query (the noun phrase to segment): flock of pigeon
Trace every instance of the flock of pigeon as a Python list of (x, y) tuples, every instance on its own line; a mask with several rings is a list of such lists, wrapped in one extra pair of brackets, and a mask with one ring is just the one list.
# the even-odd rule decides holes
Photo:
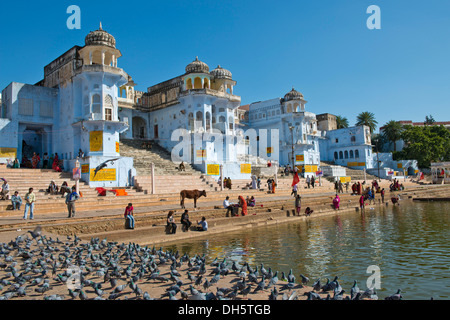
[[(234, 262), (228, 263), (226, 259), (220, 261), (216, 258), (210, 263), (206, 263), (206, 257), (197, 255), (193, 257), (163, 250), (141, 246), (133, 243), (125, 244), (92, 238), (90, 242), (83, 242), (77, 236), (69, 237), (64, 241), (43, 235), (39, 227), (37, 229), (20, 236), (8, 243), (0, 243), (0, 300), (23, 299), (66, 300), (70, 299), (91, 300), (158, 300), (162, 299), (179, 300), (235, 300), (240, 299), (269, 300), (328, 300), (348, 300), (379, 299), (374, 289), (359, 290), (356, 280), (348, 295), (341, 286), (337, 277), (324, 283), (319, 279), (308, 288), (310, 279), (302, 274), (298, 282), (291, 269), (288, 274), (275, 272), (270, 268), (266, 269), (262, 263), (260, 267), (252, 267), (247, 263), (241, 265)], [(385, 299), (391, 300), (402, 300), (401, 289)], [(153, 290), (145, 291), (145, 287)], [(219, 285), (225, 283), (225, 288)]]

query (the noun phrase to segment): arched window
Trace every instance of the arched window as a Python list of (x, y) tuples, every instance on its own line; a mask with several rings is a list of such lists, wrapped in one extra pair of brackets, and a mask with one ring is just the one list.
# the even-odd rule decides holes
[(196, 77), (194, 80), (194, 89), (202, 89), (202, 81), (200, 77)]
[(344, 154), (345, 159), (348, 159), (349, 158), (349, 154), (348, 151), (345, 151)]
[(209, 81), (206, 77), (204, 80), (204, 86), (202, 86), (206, 89), (207, 87), (209, 89), (210, 88)]
[(355, 158), (357, 158), (358, 160), (359, 156), (359, 150), (355, 150)]
[(196, 122), (200, 123), (200, 127), (204, 127), (203, 117), (203, 113), (200, 111), (199, 110), (196, 114)]
[(300, 112), (301, 110), (300, 109), (300, 105), (297, 103), (295, 103), (293, 108), (294, 112)]
[(354, 158), (354, 154), (353, 150), (350, 150), (350, 158), (353, 159)]
[(226, 122), (226, 118), (224, 116), (220, 116), (219, 121), (219, 123), (225, 123)]
[(339, 159), (343, 159), (343, 153), (341, 150), (339, 153)]
[(351, 137), (351, 142), (356, 142), (356, 137), (354, 136)]
[(92, 96), (92, 113), (101, 113), (101, 98), (99, 94), (96, 94)]
[(186, 90), (193, 89), (193, 85), (192, 80), (190, 77), (188, 80), (187, 78), (186, 85)]
[(113, 121), (113, 104), (112, 97), (109, 95), (108, 94), (105, 98), (104, 105), (104, 120), (109, 121)]
[(338, 158), (338, 152), (334, 152), (334, 160), (337, 160)]

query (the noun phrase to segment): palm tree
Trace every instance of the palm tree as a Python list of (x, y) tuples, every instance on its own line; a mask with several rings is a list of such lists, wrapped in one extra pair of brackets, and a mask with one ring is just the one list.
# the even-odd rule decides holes
[(403, 125), (398, 122), (394, 120), (391, 120), (384, 126), (383, 131), (383, 137), (388, 141), (394, 144), (394, 152), (396, 152), (396, 142), (401, 139), (401, 134), (403, 130)]
[(374, 132), (376, 128), (378, 123), (375, 119), (375, 115), (373, 113), (369, 112), (361, 112), (357, 117), (357, 121), (356, 126), (360, 126), (364, 125), (369, 127), (372, 134)]
[(336, 116), (337, 129), (347, 128), (349, 127), (349, 123), (347, 118), (342, 116)]

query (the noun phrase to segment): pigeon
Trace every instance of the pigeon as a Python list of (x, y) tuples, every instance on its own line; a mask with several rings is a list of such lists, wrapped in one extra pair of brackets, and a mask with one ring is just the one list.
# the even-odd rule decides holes
[(289, 295), (286, 293), (284, 293), (283, 298), (283, 300), (298, 300), (298, 295), (297, 291), (292, 291), (294, 292), (290, 295)]
[(304, 295), (308, 297), (307, 300), (321, 300), (321, 299), (320, 295), (314, 292), (315, 291), (311, 291), (309, 292), (305, 292)]
[(321, 284), (320, 279), (321, 278), (317, 279), (315, 283), (314, 282), (313, 287), (314, 291), (320, 291), (321, 289)]
[(358, 286), (357, 285), (357, 281), (355, 280), (350, 292), (350, 294), (351, 300), (355, 300), (356, 295), (360, 292), (360, 290)]
[(291, 268), (287, 278), (289, 283), (295, 283), (295, 275), (294, 277), (293, 273)]
[(403, 298), (401, 294), (401, 289), (397, 289), (399, 290), (394, 294), (385, 298), (385, 300), (402, 300)]
[(302, 280), (302, 284), (305, 285), (307, 285), (309, 281), (310, 281), (308, 277), (307, 277), (302, 274), (300, 276)]

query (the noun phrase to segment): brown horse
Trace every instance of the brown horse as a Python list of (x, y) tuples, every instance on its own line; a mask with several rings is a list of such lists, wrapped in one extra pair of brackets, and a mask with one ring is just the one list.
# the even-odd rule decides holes
[(183, 209), (185, 209), (185, 205), (184, 203), (185, 199), (194, 199), (194, 208), (197, 208), (197, 201), (201, 196), (207, 197), (206, 192), (205, 190), (201, 191), (197, 190), (182, 190), (180, 194), (181, 202), (180, 204)]

